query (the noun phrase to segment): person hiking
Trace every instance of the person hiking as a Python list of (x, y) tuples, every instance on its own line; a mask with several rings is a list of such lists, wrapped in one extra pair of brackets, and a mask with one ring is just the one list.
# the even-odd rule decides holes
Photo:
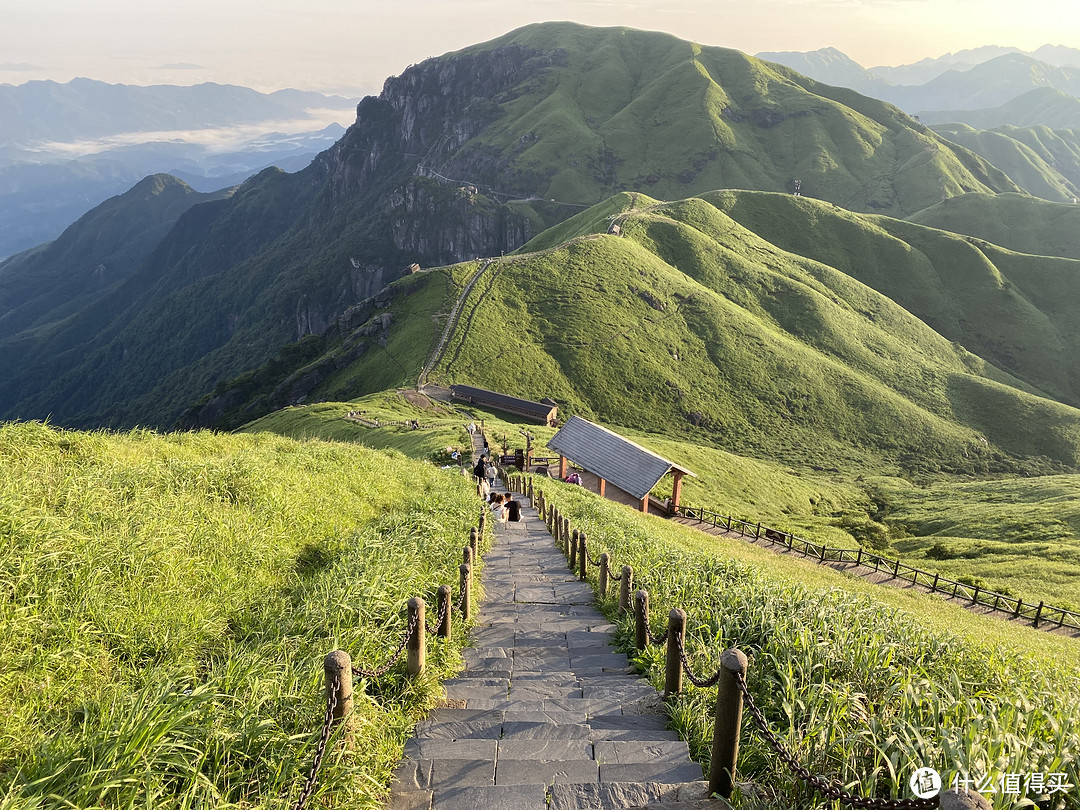
[(477, 484), (482, 484), (485, 478), (486, 460), (486, 454), (481, 454), (473, 469), (473, 473), (477, 480)]
[(494, 462), (489, 462), (485, 471), (489, 486), (489, 489), (493, 489), (495, 485), (495, 482), (498, 475), (498, 470)]
[(514, 522), (521, 522), (521, 510), (520, 503), (512, 498), (511, 494), (507, 492), (503, 505), (507, 521)]

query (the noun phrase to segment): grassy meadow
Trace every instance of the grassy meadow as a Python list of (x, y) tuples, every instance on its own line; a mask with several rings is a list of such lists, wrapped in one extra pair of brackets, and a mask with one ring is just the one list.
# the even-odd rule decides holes
[[(1080, 648), (1075, 641), (971, 614), (930, 595), (878, 587), (799, 559), (780, 557), (735, 541), (714, 538), (614, 505), (578, 488), (546, 481), (542, 485), (551, 502), (588, 534), (591, 554), (611, 553), (614, 566), (633, 565), (636, 585), (649, 591), (653, 633), (662, 632), (668, 611), (677, 606), (687, 611), (687, 649), (697, 675), (711, 675), (723, 650), (736, 645), (751, 658), (748, 685), (774, 731), (812, 772), (836, 778), (856, 794), (907, 798), (909, 774), (924, 764), (937, 768), (947, 783), (956, 772), (997, 777), (1014, 772), (1065, 772), (1073, 784), (1080, 782)], [(807, 795), (766, 746), (745, 712), (740, 755), (741, 801), (755, 798), (775, 807), (824, 807), (829, 803)], [(707, 763), (711, 743), (714, 690), (689, 687), (670, 710), (696, 758)], [(636, 659), (660, 689), (664, 678), (664, 653), (652, 647)], [(633, 618), (615, 616), (615, 600), (609, 596), (604, 608), (619, 625), (622, 644), (633, 645)], [(988, 796), (999, 810), (1013, 807), (1015, 798), (999, 794)], [(1064, 795), (1065, 807), (1080, 807), (1075, 789)]]
[[(0, 425), (0, 705), (0, 808), (62, 807), (289, 807), (307, 774), (324, 713), (322, 659), (331, 649), (346, 649), (357, 664), (370, 669), (384, 662), (403, 635), (406, 599), (419, 594), (432, 603), (439, 583), (457, 584), (457, 569), (476, 503), (464, 479), (397, 454), (320, 441), (297, 441), (269, 434), (243, 435), (67, 432), (34, 422)], [(357, 744), (351, 752), (334, 745), (320, 778), (315, 800), (372, 808), (380, 806), (404, 740), (436, 695), (434, 681), (460, 666), (460, 633), (453, 645), (429, 643), (430, 678), (416, 685), (404, 682), (401, 662), (385, 676), (357, 684), (355, 715)]]

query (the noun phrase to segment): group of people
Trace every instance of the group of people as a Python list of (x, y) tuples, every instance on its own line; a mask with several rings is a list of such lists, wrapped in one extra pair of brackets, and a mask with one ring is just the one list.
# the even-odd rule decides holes
[(513, 499), (512, 493), (508, 492), (505, 495), (493, 492), (489, 496), (489, 503), (494, 519), (498, 522), (521, 522), (521, 503)]
[(483, 497), (487, 497), (494, 488), (496, 478), (498, 477), (498, 469), (494, 463), (488, 459), (485, 453), (481, 455), (473, 469), (473, 473), (481, 490)]
[(511, 493), (501, 494), (494, 492), (495, 481), (498, 474), (498, 469), (494, 463), (489, 460), (485, 453), (481, 455), (473, 469), (473, 473), (482, 492), (487, 499), (495, 520), (499, 522), (521, 522), (521, 504), (513, 499)]

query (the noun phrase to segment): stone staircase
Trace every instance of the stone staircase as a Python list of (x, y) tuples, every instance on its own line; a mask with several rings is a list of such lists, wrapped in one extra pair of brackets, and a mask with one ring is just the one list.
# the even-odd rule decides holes
[(446, 703), (419, 724), (396, 774), (388, 810), (576, 810), (580, 808), (631, 808), (680, 803), (678, 808), (726, 806), (721, 800), (710, 800), (700, 766), (690, 760), (687, 746), (668, 725), (660, 697), (649, 683), (633, 674), (625, 655), (609, 646), (613, 629), (594, 606), (592, 589), (574, 578), (534, 509), (523, 509), (524, 523), (496, 525), (496, 546), (484, 557), (484, 599), (462, 675), (445, 682)]

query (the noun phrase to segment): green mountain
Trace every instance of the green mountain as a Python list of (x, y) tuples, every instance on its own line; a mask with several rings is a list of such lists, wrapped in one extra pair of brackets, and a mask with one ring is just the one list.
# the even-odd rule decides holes
[(266, 170), (229, 197), (187, 210), (127, 280), (83, 310), (0, 341), (0, 417), (45, 417), (70, 425), (172, 424), (185, 405), (220, 382), (267, 361), (283, 346), (326, 329), (415, 264), (426, 267), (508, 252), (552, 224), (625, 188), (674, 199), (724, 186), (784, 191), (801, 179), (803, 193), (858, 210), (909, 214), (959, 193), (1018, 191), (1010, 179), (971, 152), (955, 147), (886, 104), (819, 83), (735, 51), (703, 47), (662, 34), (555, 23), (529, 26), (490, 42), (421, 63), (388, 80), (381, 95), (362, 100), (355, 125), (308, 168), (294, 175)]
[(1080, 259), (1080, 206), (1042, 201), (1015, 194), (990, 195), (970, 194), (949, 199), (907, 218), (911, 222), (978, 238), (1020, 253)]
[(932, 127), (937, 133), (985, 158), (1003, 171), (1025, 191), (1034, 196), (1057, 202), (1072, 202), (1080, 193), (1080, 131), (1074, 130), (1055, 131), (1044, 127), (1023, 129), (1009, 127), (996, 130), (976, 130), (964, 124), (943, 124)]
[(991, 129), (1004, 126), (1031, 127), (1044, 126), (1056, 129), (1080, 129), (1080, 98), (1075, 94), (1069, 94), (1052, 87), (1037, 87), (998, 106), (989, 108), (928, 111), (920, 112), (919, 119), (926, 124), (964, 123), (977, 129)]
[[(830, 204), (780, 194), (717, 192), (672, 203), (658, 203), (643, 195), (621, 194), (539, 236), (514, 256), (432, 272), (417, 292), (388, 290), (365, 328), (386, 314), (393, 325), (380, 337), (383, 348), (403, 362), (394, 383), (414, 378), (440, 330), (431, 318), (446, 314), (469, 280), (475, 277), (447, 343), (429, 375), (431, 382), (476, 384), (532, 398), (551, 396), (568, 412), (749, 455), (823, 468), (892, 470), (906, 474), (1071, 469), (1080, 464), (1080, 411), (1041, 395), (1043, 389), (1075, 395), (1077, 324), (1065, 301), (1075, 298), (1076, 261), (1013, 254), (902, 221), (847, 212)], [(289, 378), (311, 383), (305, 397), (347, 399), (387, 385), (376, 373), (386, 360), (373, 350), (351, 363), (345, 355), (363, 337), (330, 331)], [(221, 389), (188, 415), (218, 410), (221, 428), (259, 412), (258, 394), (239, 404), (250, 375)]]
[(31, 327), (60, 320), (84, 308), (130, 276), (188, 209), (199, 203), (226, 198), (231, 190), (201, 194), (170, 175), (152, 175), (142, 180), (125, 193), (112, 198), (79, 219), (55, 241), (16, 255), (0, 263), (0, 340)]

